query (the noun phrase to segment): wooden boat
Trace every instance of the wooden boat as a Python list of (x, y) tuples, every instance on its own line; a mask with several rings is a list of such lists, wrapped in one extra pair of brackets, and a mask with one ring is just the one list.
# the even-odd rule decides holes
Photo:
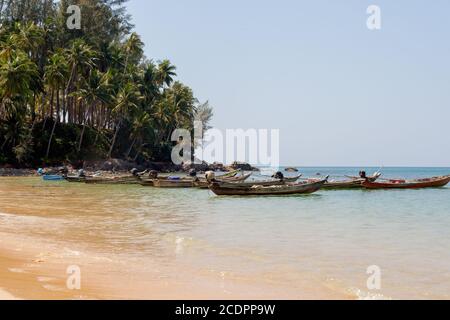
[(78, 176), (66, 176), (65, 179), (66, 181), (75, 183), (76, 182), (84, 182), (86, 181), (86, 177), (80, 176), (82, 177)]
[(85, 179), (85, 183), (92, 184), (139, 184), (140, 182), (140, 178), (135, 176), (119, 176), (117, 177), (86, 177)]
[(217, 195), (239, 196), (274, 195), (285, 195), (308, 194), (313, 193), (319, 190), (326, 182), (328, 178), (320, 181), (311, 182), (311, 183), (306, 182), (298, 184), (287, 184), (276, 186), (240, 186), (240, 184), (227, 185), (223, 185), (217, 182), (210, 184), (209, 188)]
[[(300, 174), (299, 176), (290, 178), (285, 178), (282, 180), (255, 181), (245, 182), (231, 182), (224, 180), (216, 180), (216, 182), (221, 184), (221, 186), (235, 186), (244, 187), (265, 186), (276, 186), (290, 184), (295, 183), (301, 176)], [(198, 186), (196, 182), (194, 182), (194, 186)]]
[[(245, 174), (241, 176), (220, 176), (216, 178), (216, 181), (220, 183), (241, 183), (247, 180), (253, 174), (251, 173), (247, 174)], [(200, 178), (198, 179), (193, 181), (193, 186), (197, 188), (204, 189), (208, 189), (209, 187), (209, 182), (204, 178)], [(294, 182), (298, 180), (297, 178)]]
[(155, 179), (157, 180), (153, 180), (153, 186), (159, 188), (189, 188), (193, 187), (193, 180), (191, 179), (181, 179), (177, 180), (165, 179)]
[[(252, 176), (253, 173), (248, 173), (250, 174), (244, 174), (240, 176), (229, 176), (231, 177), (225, 176), (220, 176), (216, 179), (223, 181), (228, 182), (241, 182), (245, 181)], [(205, 179), (204, 179), (205, 181), (207, 180)]]
[[(324, 184), (323, 189), (348, 189), (363, 188), (362, 183), (367, 180), (366, 179), (355, 177), (347, 177), (351, 179), (349, 180), (337, 181), (328, 181)], [(370, 177), (367, 178), (368, 181), (375, 182), (381, 175), (380, 173), (376, 173)]]
[(299, 175), (295, 177), (286, 177), (282, 180), (286, 183), (294, 183), (298, 181), (302, 176), (302, 174)]
[(192, 183), (194, 182), (194, 179), (190, 177), (159, 177), (157, 178), (141, 178), (140, 180), (140, 184), (143, 186), (155, 186), (155, 181), (166, 181), (170, 180), (172, 181), (176, 181), (189, 182), (193, 187)]
[(374, 182), (366, 181), (362, 183), (362, 186), (367, 189), (409, 189), (432, 188), (437, 188), (446, 186), (450, 181), (450, 175), (446, 176), (422, 179), (412, 180), (406, 181), (408, 180), (387, 180), (387, 182)]

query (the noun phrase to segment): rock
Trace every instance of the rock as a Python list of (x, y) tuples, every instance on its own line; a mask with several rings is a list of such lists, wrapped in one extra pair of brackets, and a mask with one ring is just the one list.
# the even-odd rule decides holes
[(286, 168), (285, 171), (288, 172), (298, 172), (300, 171), (296, 168), (292, 167), (288, 168)]
[(209, 166), (209, 170), (212, 171), (226, 171), (226, 170), (223, 164), (221, 163), (215, 162)]
[(187, 172), (193, 169), (198, 172), (203, 171), (208, 171), (210, 168), (209, 164), (203, 161), (204, 162), (198, 163), (190, 162), (184, 163), (182, 167), (183, 171)]
[(241, 162), (234, 162), (231, 166), (232, 169), (235, 170), (252, 171), (259, 171), (259, 169), (254, 167), (247, 163)]

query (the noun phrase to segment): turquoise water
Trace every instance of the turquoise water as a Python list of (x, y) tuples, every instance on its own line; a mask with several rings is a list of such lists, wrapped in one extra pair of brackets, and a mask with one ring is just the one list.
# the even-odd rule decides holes
[[(84, 252), (94, 252), (123, 261), (134, 261), (128, 268), (137, 272), (144, 272), (148, 261), (160, 266), (161, 275), (176, 281), (188, 281), (194, 289), (199, 282), (210, 282), (215, 289), (234, 295), (245, 286), (248, 290), (248, 298), (252, 298), (258, 290), (267, 290), (269, 297), (292, 298), (325, 298), (342, 294), (357, 298), (430, 299), (439, 298), (450, 299), (450, 188), (415, 190), (362, 190), (320, 191), (312, 195), (275, 197), (217, 197), (209, 191), (192, 189), (173, 190), (127, 186), (97, 186), (63, 183), (46, 184), (34, 178), (0, 180), (0, 232), (21, 233), (46, 239), (63, 247)], [(381, 168), (384, 177), (399, 178), (429, 177), (450, 174), (450, 168)], [(298, 168), (305, 176), (330, 175), (338, 179), (346, 175), (356, 175), (361, 168)], [(374, 265), (381, 269), (381, 290), (369, 290), (367, 268)], [(369, 174), (380, 168), (365, 168)], [(30, 201), (20, 203), (25, 193)]]

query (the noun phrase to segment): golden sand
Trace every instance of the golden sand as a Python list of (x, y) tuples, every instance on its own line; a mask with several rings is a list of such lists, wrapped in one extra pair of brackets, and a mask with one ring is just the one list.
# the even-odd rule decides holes
[[(93, 264), (92, 261), (72, 260), (71, 263), (77, 263), (82, 271), (81, 290), (69, 290), (66, 284), (68, 278), (67, 269), (67, 263), (53, 258), (51, 253), (40, 250), (25, 248), (21, 245), (5, 240), (5, 234), (0, 234), (2, 240), (0, 244), (0, 300), (11, 299), (52, 300), (83, 299), (112, 299), (116, 300), (129, 299), (242, 299), (350, 299), (350, 296), (334, 292), (324, 287), (306, 290), (295, 294), (288, 291), (284, 294), (267, 286), (262, 287), (251, 283), (228, 283), (229, 292), (221, 289), (221, 284), (205, 277), (202, 283), (192, 283), (189, 278), (175, 280), (162, 278), (148, 270), (137, 274), (131, 274), (128, 270), (126, 264), (118, 265), (104, 261)], [(180, 271), (184, 267), (180, 265)]]
[[(141, 196), (148, 190), (102, 187), (88, 188), (84, 185), (56, 184), (44, 184), (38, 179), (7, 179), (0, 179), (0, 273), (0, 299), (205, 299), (343, 299), (352, 298), (346, 294), (305, 277), (287, 285), (281, 285), (272, 280), (277, 274), (243, 277), (237, 274), (241, 265), (237, 264), (231, 273), (227, 273), (227, 268), (222, 266), (212, 267), (202, 258), (179, 254), (175, 240), (162, 239), (165, 235), (152, 229), (141, 229), (133, 225), (134, 233), (125, 228), (126, 211), (140, 206)], [(155, 208), (152, 216), (159, 221), (188, 224), (189, 220), (179, 220), (179, 213)], [(77, 266), (81, 273), (81, 289), (71, 290), (66, 283), (70, 276), (67, 272), (70, 266)], [(151, 247), (151, 238), (147, 247), (141, 247), (139, 242), (131, 241), (144, 234), (160, 241), (169, 248), (159, 246)], [(114, 237), (119, 241), (125, 237), (130, 240), (125, 244), (115, 245), (108, 237)], [(109, 220), (121, 222), (105, 226)], [(167, 197), (161, 197), (159, 201), (165, 203)], [(172, 210), (180, 210), (175, 206)]]

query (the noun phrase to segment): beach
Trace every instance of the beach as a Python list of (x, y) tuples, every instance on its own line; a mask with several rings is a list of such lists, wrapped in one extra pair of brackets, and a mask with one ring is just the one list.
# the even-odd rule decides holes
[[(188, 189), (174, 190), (128, 185), (87, 185), (82, 183), (44, 182), (38, 177), (0, 177), (0, 289), (2, 299), (309, 299), (448, 299), (450, 290), (449, 259), (445, 257), (450, 247), (447, 231), (450, 226), (448, 188), (424, 190), (373, 191), (356, 190), (320, 191), (313, 195), (278, 197), (217, 197), (207, 190)], [(449, 168), (385, 168), (385, 175), (396, 177), (433, 176), (450, 172)], [(307, 176), (335, 173), (341, 176), (355, 172), (355, 168), (299, 168)], [(379, 266), (382, 272), (382, 288), (377, 291), (367, 288), (368, 266)], [(66, 285), (74, 266), (80, 270), (81, 288), (73, 290)]]

